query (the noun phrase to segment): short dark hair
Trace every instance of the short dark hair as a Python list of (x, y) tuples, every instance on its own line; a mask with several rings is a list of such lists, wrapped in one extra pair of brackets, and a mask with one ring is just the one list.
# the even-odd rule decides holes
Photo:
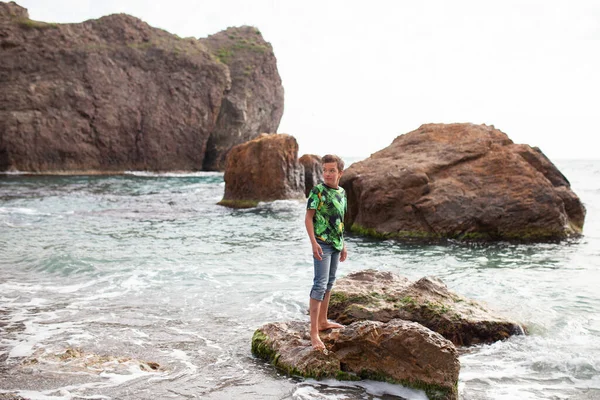
[(326, 154), (328, 155), (323, 156), (321, 160), (321, 164), (330, 163), (336, 163), (339, 172), (342, 172), (344, 168), (344, 162), (341, 158), (336, 155)]

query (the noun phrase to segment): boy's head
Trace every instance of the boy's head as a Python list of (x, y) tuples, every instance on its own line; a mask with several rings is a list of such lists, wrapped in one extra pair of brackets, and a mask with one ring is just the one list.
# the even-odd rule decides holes
[(323, 156), (321, 160), (321, 164), (323, 165), (327, 163), (335, 163), (339, 172), (343, 172), (344, 166), (344, 161), (339, 157), (335, 155), (328, 154), (324, 156)]
[(330, 187), (337, 189), (343, 170), (344, 166), (344, 162), (337, 156), (333, 155), (326, 155), (321, 159), (321, 163), (323, 171), (323, 179), (325, 184)]

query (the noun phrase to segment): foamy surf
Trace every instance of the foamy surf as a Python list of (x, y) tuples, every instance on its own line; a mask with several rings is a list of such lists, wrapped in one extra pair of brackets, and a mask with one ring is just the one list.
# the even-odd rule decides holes
[[(253, 209), (238, 212), (215, 204), (224, 195), (222, 173), (202, 173), (197, 176), (154, 176), (154, 180), (132, 175), (110, 176), (6, 177), (0, 186), (0, 227), (19, 226), (0, 230), (0, 388), (30, 398), (144, 399), (148, 398), (337, 399), (419, 398), (421, 394), (404, 392), (404, 388), (394, 385), (308, 381), (286, 377), (271, 365), (253, 357), (249, 345), (254, 331), (267, 321), (308, 320), (306, 311), (312, 276), (312, 260), (303, 222), (306, 204), (294, 201), (263, 203)], [(517, 399), (600, 399), (600, 307), (598, 258), (600, 246), (600, 229), (597, 169), (570, 163), (563, 169), (588, 208), (584, 237), (561, 243), (516, 245), (508, 243), (468, 245), (456, 242), (428, 245), (380, 241), (348, 235), (349, 259), (337, 269), (340, 277), (360, 269), (371, 268), (394, 272), (414, 280), (427, 275), (440, 276), (452, 290), (488, 304), (509, 318), (523, 322), (529, 334), (490, 345), (474, 347), (460, 353), (459, 393), (464, 400)], [(161, 365), (159, 370), (146, 371), (138, 365), (152, 361)], [(78, 349), (84, 356), (59, 358), (69, 348)], [(84, 355), (105, 357), (99, 365)]]
[(139, 177), (170, 177), (174, 178), (191, 177), (223, 177), (223, 172), (204, 171), (192, 172), (187, 172), (183, 171), (179, 172), (160, 172), (138, 171), (124, 171), (124, 175), (129, 175)]
[(328, 379), (319, 381), (309, 379), (299, 384), (293, 393), (292, 397), (299, 400), (320, 399), (348, 399), (346, 392), (336, 393), (336, 389), (363, 389), (368, 395), (375, 396), (394, 396), (408, 400), (428, 400), (427, 394), (420, 390), (416, 390), (398, 385), (381, 382), (365, 380), (366, 381), (348, 382)]

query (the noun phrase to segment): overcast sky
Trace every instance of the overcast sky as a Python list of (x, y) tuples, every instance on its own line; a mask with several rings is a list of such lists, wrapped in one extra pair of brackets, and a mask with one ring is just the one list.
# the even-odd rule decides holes
[(168, 1), (122, 0), (19, 0), (18, 4), (27, 8), (32, 19), (50, 22), (78, 22), (114, 13), (127, 13), (182, 37), (205, 37), (231, 26), (254, 25), (273, 46), (285, 90), (285, 112), (278, 132), (294, 135), (300, 144), (300, 153), (336, 153), (346, 157), (367, 156), (389, 145), (396, 136), (413, 130), (425, 123), (471, 122), (492, 125), (508, 134), (513, 141), (539, 147), (552, 159), (599, 158), (600, 77), (600, 0), (517, 0), (485, 1), (411, 0), (407, 1), (247, 0), (172, 0)]

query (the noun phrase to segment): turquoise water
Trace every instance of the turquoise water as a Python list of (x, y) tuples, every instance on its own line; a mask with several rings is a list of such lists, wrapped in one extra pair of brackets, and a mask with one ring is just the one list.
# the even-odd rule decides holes
[[(215, 399), (424, 399), (424, 394), (393, 385), (371, 382), (355, 384), (332, 381), (319, 382), (286, 378), (250, 354), (250, 339), (255, 329), (267, 322), (299, 319), (308, 321), (306, 310), (312, 275), (311, 249), (303, 227), (304, 203), (289, 201), (270, 202), (249, 210), (232, 210), (215, 205), (225, 190), (221, 173), (63, 177), (0, 176), (0, 392), (14, 392), (31, 399), (145, 399), (192, 398)], [(349, 260), (341, 265), (339, 275), (366, 268), (389, 270), (416, 280), (425, 275), (438, 275), (455, 292), (486, 302), (489, 307), (528, 326), (530, 335), (465, 350), (461, 356), (460, 393), (462, 399), (600, 399), (600, 161), (564, 161), (556, 163), (587, 207), (585, 237), (561, 243), (531, 244), (459, 244), (415, 245), (348, 237)], [(107, 357), (102, 365), (57, 359), (68, 347)], [(148, 371), (137, 360), (158, 362), (162, 368)]]

